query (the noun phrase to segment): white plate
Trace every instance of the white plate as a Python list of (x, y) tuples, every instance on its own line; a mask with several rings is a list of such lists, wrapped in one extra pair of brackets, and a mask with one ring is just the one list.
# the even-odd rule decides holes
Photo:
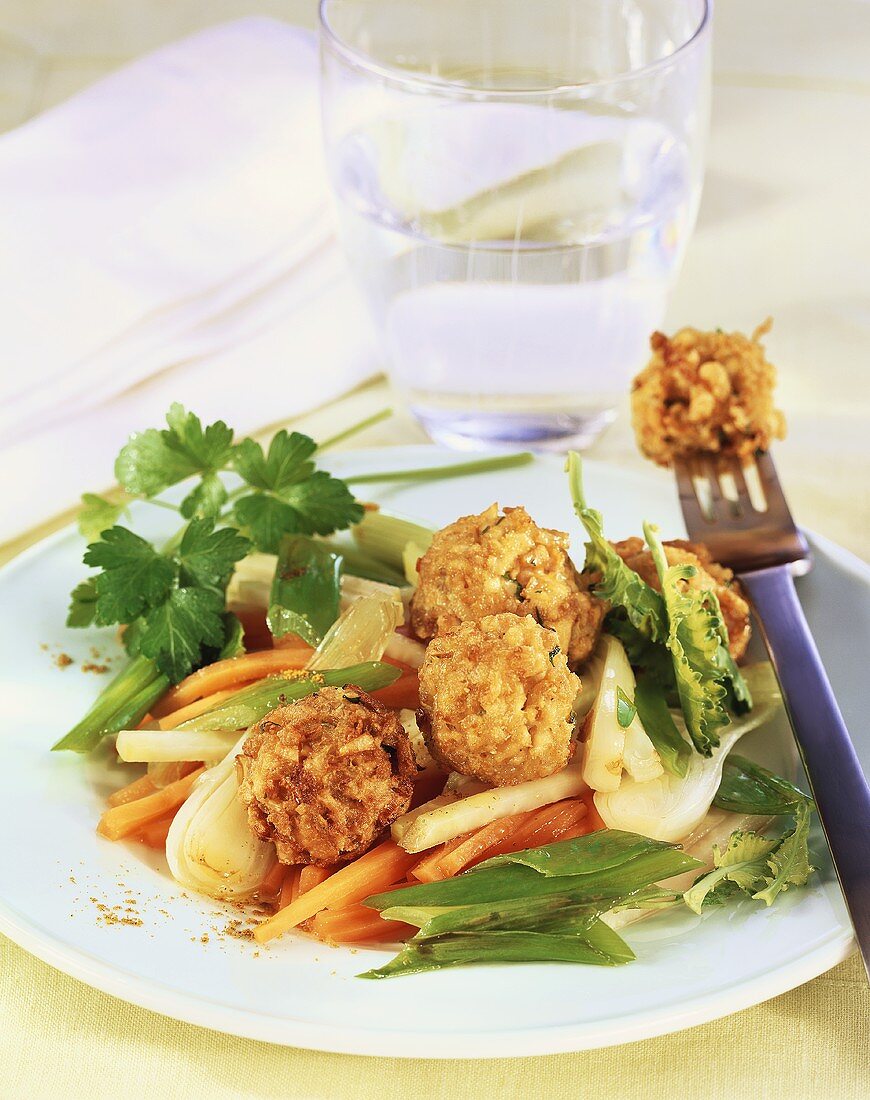
[[(0, 574), (0, 604), (4, 611), (0, 645), (4, 753), (0, 781), (3, 830), (0, 848), (0, 930), (48, 963), (110, 994), (176, 1018), (247, 1037), (328, 1051), (419, 1057), (480, 1057), (542, 1054), (626, 1042), (687, 1027), (762, 1001), (825, 971), (849, 954), (852, 936), (823, 842), (817, 834), (814, 849), (821, 871), (809, 888), (791, 891), (769, 910), (749, 902), (699, 918), (688, 914), (656, 918), (625, 932), (639, 960), (622, 968), (545, 965), (470, 968), (384, 982), (359, 981), (354, 975), (387, 959), (385, 951), (332, 948), (288, 936), (267, 950), (217, 932), (235, 915), (201, 898), (184, 896), (169, 879), (161, 859), (138, 846), (107, 843), (93, 832), (106, 794), (134, 774), (112, 762), (47, 752), (53, 741), (77, 719), (105, 681), (80, 671), (92, 645), (114, 649), (110, 632), (66, 632), (62, 625), (68, 590), (82, 577), (81, 539), (67, 530), (21, 556)], [(816, 568), (800, 585), (803, 599), (866, 767), (870, 764), (870, 746), (861, 703), (865, 655), (870, 649), (870, 569), (827, 542), (816, 540)], [(525, 503), (539, 523), (570, 530), (578, 554), (582, 538), (572, 515), (560, 463), (543, 459), (528, 467), (490, 475), (365, 494), (438, 525), (499, 500), (503, 504)], [(586, 466), (587, 497), (603, 511), (611, 538), (637, 533), (645, 516), (675, 536), (682, 530), (673, 491), (665, 476), (638, 477), (591, 461)], [(341, 455), (332, 464), (338, 473), (429, 464), (452, 456), (417, 446)], [(778, 729), (746, 747), (770, 763), (793, 771), (794, 754), (787, 730)], [(143, 924), (104, 924), (96, 907), (129, 905)], [(50, 658), (61, 647), (77, 660), (61, 672)]]

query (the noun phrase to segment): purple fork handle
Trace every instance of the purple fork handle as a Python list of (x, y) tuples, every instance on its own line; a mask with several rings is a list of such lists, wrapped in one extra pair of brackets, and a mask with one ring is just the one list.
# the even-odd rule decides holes
[(803, 612), (788, 565), (743, 573), (740, 577), (750, 596), (776, 670), (797, 742), (810, 782), (867, 971), (870, 977), (870, 785), (864, 775)]

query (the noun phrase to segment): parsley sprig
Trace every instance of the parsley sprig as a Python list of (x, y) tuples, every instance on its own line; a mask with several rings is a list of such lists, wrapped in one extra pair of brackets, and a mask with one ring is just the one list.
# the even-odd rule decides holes
[[(237, 562), (254, 550), (275, 554), (282, 534), (294, 533), (327, 535), (361, 520), (364, 511), (344, 482), (315, 467), (316, 442), (300, 432), (278, 431), (266, 451), (252, 438), (234, 442), (232, 430), (221, 420), (204, 427), (198, 416), (175, 403), (166, 417), (167, 427), (134, 434), (119, 454), (114, 468), (125, 495), (115, 502), (87, 493), (79, 522), (85, 534), (99, 536), (87, 546), (83, 562), (99, 571), (74, 590), (67, 624), (73, 626), (120, 624), (129, 627), (128, 649), (151, 659), (170, 682), (177, 682), (202, 662), (205, 651), (221, 649), (233, 624), (225, 617), (226, 588)], [(118, 521), (133, 498), (175, 509), (186, 522), (162, 549)], [(192, 481), (191, 488), (177, 505), (161, 495), (183, 481)]]

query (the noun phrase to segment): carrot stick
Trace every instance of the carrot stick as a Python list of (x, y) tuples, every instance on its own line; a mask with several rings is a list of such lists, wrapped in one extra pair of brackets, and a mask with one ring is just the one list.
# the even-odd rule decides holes
[(243, 682), (259, 679), (286, 670), (303, 668), (312, 652), (311, 647), (301, 642), (296, 646), (250, 653), (216, 662), (193, 673), (165, 694), (152, 711), (157, 717), (163, 717), (175, 710), (205, 696), (232, 687), (239, 687)]
[(298, 866), (285, 867), (285, 874), (278, 902), (278, 909), (284, 909), (294, 898), (298, 885), (300, 870)]
[(338, 910), (326, 910), (316, 915), (309, 924), (310, 931), (319, 938), (330, 941), (351, 943), (379, 939), (397, 940), (405, 938), (414, 932), (413, 927), (402, 922), (383, 920), (377, 912), (357, 903)]
[(435, 847), (430, 851), (411, 868), (411, 874), (416, 879), (422, 882), (433, 882), (445, 877), (440, 872), (441, 861), (475, 834), (466, 833)]
[(582, 797), (587, 809), (591, 826), (590, 831), (598, 831), (607, 827), (597, 810), (594, 803), (594, 793), (591, 789), (584, 793)]
[(165, 850), (167, 836), (176, 813), (172, 812), (142, 827), (135, 835), (136, 840), (148, 847), (157, 850)]
[(195, 781), (205, 769), (200, 767), (183, 778), (151, 794), (131, 802), (112, 807), (104, 812), (97, 827), (98, 833), (110, 840), (118, 840), (128, 836), (159, 818), (176, 809), (185, 801)]
[(298, 892), (298, 896), (306, 893), (314, 887), (319, 885), (323, 882), (332, 874), (333, 868), (327, 868), (310, 865), (306, 865), (301, 868), (299, 877)]
[(155, 792), (156, 788), (150, 777), (146, 774), (129, 784), (112, 793), (107, 800), (108, 805), (112, 807), (122, 805), (142, 798)]
[(214, 693), (175, 710), (170, 714), (158, 721), (158, 727), (162, 730), (171, 730), (177, 728), (181, 723), (198, 716), (225, 700), (247, 684), (241, 684), (236, 688), (228, 689)]
[(418, 709), (420, 705), (419, 694), (419, 679), (415, 669), (412, 674), (404, 674), (391, 685), (372, 692), (372, 696), (385, 706), (396, 709)]
[(438, 878), (452, 877), (471, 863), (486, 858), (496, 845), (511, 838), (527, 822), (534, 811), (527, 811), (522, 813), (499, 819), (479, 829), (453, 850), (443, 856), (438, 865)]
[(408, 854), (391, 840), (387, 840), (346, 866), (341, 867), (326, 879), (254, 929), (254, 937), (257, 942), (264, 943), (297, 926), (326, 907), (337, 908), (345, 907), (385, 888), (402, 878), (417, 859), (416, 855)]
[(277, 860), (258, 888), (257, 895), (261, 898), (266, 898), (278, 896), (282, 890), (287, 868)]

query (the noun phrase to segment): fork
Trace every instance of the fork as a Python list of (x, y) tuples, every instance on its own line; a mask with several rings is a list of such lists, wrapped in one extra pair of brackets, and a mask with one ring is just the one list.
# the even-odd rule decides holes
[(794, 524), (770, 454), (758, 451), (754, 462), (744, 467), (738, 460), (698, 456), (675, 464), (681, 507), (690, 538), (706, 544), (714, 559), (733, 569), (747, 590), (778, 677), (795, 737), (809, 780), (865, 966), (870, 979), (870, 791), (797, 596), (793, 576), (806, 574), (812, 565), (808, 542)]

